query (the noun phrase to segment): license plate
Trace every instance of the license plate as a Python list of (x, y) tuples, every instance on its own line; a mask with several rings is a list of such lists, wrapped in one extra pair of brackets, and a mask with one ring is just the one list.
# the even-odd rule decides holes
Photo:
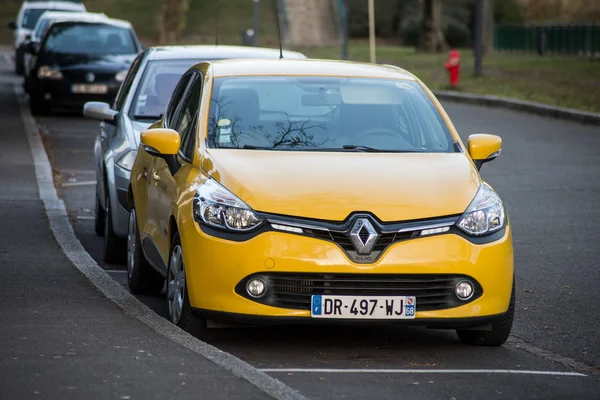
[(311, 318), (318, 318), (368, 319), (415, 319), (416, 299), (414, 296), (345, 296), (313, 295), (311, 298)]
[(104, 84), (72, 84), (72, 93), (95, 94), (106, 94), (108, 91), (108, 85)]

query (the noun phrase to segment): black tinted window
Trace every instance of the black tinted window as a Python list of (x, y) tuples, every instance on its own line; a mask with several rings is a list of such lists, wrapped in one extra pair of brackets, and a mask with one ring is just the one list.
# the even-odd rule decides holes
[(45, 44), (45, 50), (58, 53), (79, 54), (87, 54), (91, 55), (98, 54), (133, 54), (137, 53), (137, 47), (130, 30), (125, 28), (103, 24), (93, 24), (83, 23), (79, 24), (71, 23), (68, 24), (63, 23), (52, 26), (47, 36)]
[(173, 125), (173, 128), (181, 135), (181, 152), (185, 158), (189, 160), (192, 158), (195, 141), (195, 133), (197, 125), (197, 119), (199, 108), (200, 99), (202, 87), (202, 81), (200, 75), (196, 74), (193, 79), (191, 88), (187, 93), (183, 101), (179, 112), (176, 117), (176, 121)]
[(185, 74), (178, 83), (174, 90), (165, 114), (165, 123), (166, 127), (174, 129), (176, 122), (176, 113), (183, 97), (190, 82), (191, 74)]

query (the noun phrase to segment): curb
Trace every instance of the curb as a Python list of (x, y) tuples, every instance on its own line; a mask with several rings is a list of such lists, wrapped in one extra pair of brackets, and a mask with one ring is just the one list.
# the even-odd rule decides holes
[(450, 91), (435, 91), (434, 94), (439, 100), (443, 100), (494, 107), (500, 107), (558, 119), (596, 125), (600, 125), (600, 113), (587, 112), (563, 107), (557, 107), (535, 102), (519, 100), (503, 97), (487, 95), (480, 95)]
[(158, 315), (125, 289), (105, 272), (87, 252), (75, 234), (69, 220), (64, 202), (59, 198), (54, 184), (51, 165), (35, 122), (27, 106), (23, 90), (17, 83), (13, 87), (16, 96), (34, 164), (35, 174), (40, 198), (44, 204), (51, 231), (62, 251), (75, 268), (85, 276), (95, 288), (122, 310), (143, 323), (159, 334), (181, 345), (212, 362), (216, 365), (247, 381), (275, 399), (280, 400), (309, 400), (301, 394), (282, 382), (236, 357), (196, 338)]

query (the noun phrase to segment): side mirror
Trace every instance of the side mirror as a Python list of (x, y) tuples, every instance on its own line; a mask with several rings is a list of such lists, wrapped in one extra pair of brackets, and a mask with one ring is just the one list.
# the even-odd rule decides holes
[(468, 141), (468, 149), (470, 157), (472, 158), (478, 170), (479, 170), (484, 163), (494, 160), (501, 153), (502, 139), (498, 135), (484, 134), (474, 134), (469, 136)]
[(86, 102), (83, 109), (83, 114), (85, 118), (101, 121), (103, 121), (112, 125), (116, 125), (117, 118), (118, 112), (111, 109), (109, 104), (102, 102)]
[(28, 33), (30, 34), (26, 34), (24, 38), (26, 41), (27, 39), (27, 41), (31, 39), (32, 35), (33, 34)]
[(31, 41), (32, 42), (28, 42), (25, 48), (25, 50), (29, 53), (34, 55), (38, 53), (39, 51), (39, 42), (35, 42)]
[(16, 22), (15, 21), (11, 21), (8, 23), (8, 27), (12, 30), (16, 30), (17, 28)]
[(171, 129), (155, 128), (153, 129), (149, 129), (141, 133), (141, 144), (144, 150), (149, 153), (156, 156), (166, 156), (178, 154), (180, 147), (180, 137), (179, 133)]

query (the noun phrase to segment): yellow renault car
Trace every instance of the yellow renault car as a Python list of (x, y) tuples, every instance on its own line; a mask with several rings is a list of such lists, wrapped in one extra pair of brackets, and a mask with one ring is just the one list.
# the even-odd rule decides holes
[(444, 110), (430, 91), (412, 74), (398, 67), (336, 61), (271, 59), (202, 62), (189, 69), (180, 79), (162, 119), (141, 134), (141, 144), (132, 170), (129, 193), (128, 282), (133, 293), (160, 293), (166, 278), (170, 321), (201, 336), (220, 323), (269, 324), (320, 323), (415, 324), (430, 327), (455, 329), (463, 343), (495, 346), (503, 344), (511, 331), (514, 312), (514, 282), (511, 228), (501, 198), (478, 174), (482, 164), (495, 158), (501, 151), (501, 138), (487, 134), (472, 135), (464, 145)]

